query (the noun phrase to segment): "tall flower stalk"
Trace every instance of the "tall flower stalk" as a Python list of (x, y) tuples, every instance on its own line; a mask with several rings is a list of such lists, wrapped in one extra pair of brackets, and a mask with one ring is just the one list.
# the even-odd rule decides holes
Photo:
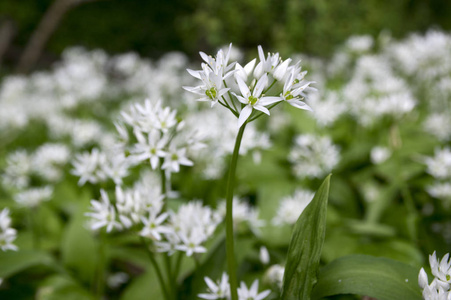
[(239, 155), (239, 150), (246, 125), (246, 123), (241, 126), (237, 135), (228, 174), (226, 197), (226, 250), (229, 279), (231, 291), (232, 299), (238, 299), (237, 291), (238, 283), (236, 273), (236, 264), (234, 246), (233, 219), (233, 199), (235, 180), (235, 176), (237, 163)]
[(280, 103), (285, 102), (299, 109), (312, 110), (303, 101), (306, 96), (304, 92), (309, 89), (312, 82), (304, 80), (306, 72), (301, 70), (300, 63), (290, 65), (292, 59), (282, 60), (278, 53), (265, 55), (261, 46), (257, 47), (260, 61), (256, 64), (257, 59), (253, 59), (243, 67), (237, 62), (229, 63), (231, 44), (227, 53), (220, 49), (214, 58), (200, 51), (200, 55), (204, 61), (201, 66), (202, 70), (187, 70), (191, 75), (202, 82), (199, 86), (183, 88), (188, 91), (197, 95), (197, 100), (210, 102), (212, 107), (218, 103), (233, 113), (237, 118), (238, 131), (228, 173), (226, 196), (226, 243), (228, 272), (230, 279), (230, 294), (232, 300), (238, 300), (238, 279), (236, 273), (237, 268), (234, 249), (233, 218), (233, 199), (235, 180), (235, 176), (240, 147), (246, 125), (265, 114), (270, 116), (270, 111)]

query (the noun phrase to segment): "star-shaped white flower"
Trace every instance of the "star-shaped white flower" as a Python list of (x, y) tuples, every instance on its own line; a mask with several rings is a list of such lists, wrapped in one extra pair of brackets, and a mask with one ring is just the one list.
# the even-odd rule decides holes
[(261, 300), (266, 298), (271, 292), (270, 290), (266, 290), (260, 293), (258, 293), (258, 287), (259, 283), (257, 278), (253, 283), (250, 288), (251, 289), (248, 289), (245, 283), (241, 281), (240, 288), (238, 288), (238, 294), (239, 300)]
[(251, 93), (249, 88), (246, 84), (241, 77), (236, 77), (237, 82), (242, 96), (234, 94), (240, 102), (246, 105), (242, 110), (239, 116), (239, 126), (240, 128), (249, 117), (254, 109), (258, 110), (270, 116), (269, 110), (265, 106), (269, 105), (276, 102), (284, 100), (280, 97), (262, 97), (262, 93), (268, 82), (268, 78), (265, 73), (257, 82), (254, 88)]

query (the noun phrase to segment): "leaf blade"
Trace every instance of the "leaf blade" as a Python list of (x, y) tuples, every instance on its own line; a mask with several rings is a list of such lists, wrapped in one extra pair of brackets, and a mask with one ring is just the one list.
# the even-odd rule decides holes
[(310, 299), (310, 294), (317, 280), (318, 268), (325, 236), (327, 206), (331, 175), (328, 175), (319, 188), (313, 199), (303, 212), (296, 223), (289, 246), (284, 278), (282, 295), (281, 300), (304, 299)]
[(355, 294), (368, 296), (383, 300), (397, 299), (402, 300), (422, 300), (421, 291), (417, 283), (418, 270), (411, 266), (388, 258), (376, 257), (365, 255), (351, 255), (337, 259), (326, 266), (321, 270), (317, 285), (313, 289), (312, 296), (315, 300), (323, 297), (340, 294)]

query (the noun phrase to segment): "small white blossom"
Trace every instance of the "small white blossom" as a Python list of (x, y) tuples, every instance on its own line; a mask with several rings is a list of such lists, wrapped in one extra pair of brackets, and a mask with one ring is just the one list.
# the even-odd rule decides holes
[(221, 299), (230, 299), (230, 287), (227, 273), (223, 273), (220, 281), (216, 282), (215, 282), (208, 277), (204, 277), (204, 279), (207, 285), (207, 292), (209, 293), (204, 293), (198, 294), (198, 297), (204, 299), (212, 300)]
[(15, 245), (13, 243), (17, 236), (17, 232), (15, 229), (11, 228), (11, 222), (10, 213), (8, 208), (4, 208), (0, 213), (0, 249), (3, 251), (11, 250), (16, 251), (18, 250), (18, 247)]
[(253, 283), (250, 288), (247, 288), (246, 284), (243, 282), (241, 282), (240, 286), (238, 289), (238, 294), (239, 300), (261, 300), (266, 298), (271, 292), (270, 290), (266, 290), (260, 293), (258, 291), (258, 287), (259, 283), (257, 278)]

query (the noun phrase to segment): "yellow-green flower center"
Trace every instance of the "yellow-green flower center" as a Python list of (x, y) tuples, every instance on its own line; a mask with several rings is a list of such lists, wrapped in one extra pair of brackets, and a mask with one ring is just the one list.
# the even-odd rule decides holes
[(217, 91), (216, 88), (213, 87), (208, 90), (207, 89), (205, 93), (211, 100), (215, 100), (217, 95)]
[(247, 99), (249, 100), (249, 104), (254, 105), (257, 103), (258, 99), (257, 97), (251, 96)]

